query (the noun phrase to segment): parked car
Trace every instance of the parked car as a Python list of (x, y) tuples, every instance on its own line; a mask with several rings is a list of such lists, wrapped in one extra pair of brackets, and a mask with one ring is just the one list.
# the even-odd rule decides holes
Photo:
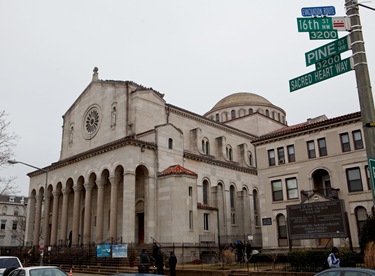
[(330, 268), (323, 271), (319, 273), (315, 274), (315, 276), (375, 276), (375, 270), (362, 268), (346, 267), (342, 267), (344, 268)]
[(157, 274), (141, 273), (127, 273), (123, 274), (114, 274), (109, 276), (162, 276), (164, 275)]
[(18, 257), (10, 256), (0, 256), (0, 276), (7, 276), (5, 275), (9, 273), (8, 272), (17, 268), (22, 267), (22, 264)]
[(52, 266), (30, 266), (32, 267), (28, 267), (18, 268), (12, 271), (8, 276), (67, 276), (67, 274), (65, 271), (58, 267)]

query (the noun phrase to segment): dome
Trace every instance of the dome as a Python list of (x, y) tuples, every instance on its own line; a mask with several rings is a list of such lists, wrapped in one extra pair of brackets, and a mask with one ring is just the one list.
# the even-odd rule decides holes
[(258, 105), (267, 106), (273, 106), (273, 104), (269, 101), (263, 97), (253, 93), (245, 92), (238, 92), (240, 93), (235, 93), (228, 96), (219, 101), (208, 113), (225, 108), (239, 106), (260, 106)]

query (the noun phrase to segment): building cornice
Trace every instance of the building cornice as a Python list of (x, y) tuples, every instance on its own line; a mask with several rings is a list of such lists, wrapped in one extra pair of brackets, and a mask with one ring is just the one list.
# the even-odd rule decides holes
[(362, 121), (361, 120), (361, 112), (353, 113), (337, 117), (319, 122), (313, 123), (304, 123), (286, 127), (277, 131), (264, 135), (252, 141), (255, 146), (271, 143), (277, 141), (289, 139), (295, 137), (306, 135), (312, 133), (319, 132), (327, 129), (334, 128)]

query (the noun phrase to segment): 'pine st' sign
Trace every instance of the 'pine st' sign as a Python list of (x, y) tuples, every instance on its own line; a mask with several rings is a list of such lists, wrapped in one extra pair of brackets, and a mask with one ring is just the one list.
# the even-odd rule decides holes
[(332, 56), (342, 53), (351, 49), (351, 45), (350, 41), (349, 36), (346, 36), (324, 45), (320, 47), (306, 53), (305, 52), (305, 56), (306, 66), (309, 66), (323, 60), (327, 59)]

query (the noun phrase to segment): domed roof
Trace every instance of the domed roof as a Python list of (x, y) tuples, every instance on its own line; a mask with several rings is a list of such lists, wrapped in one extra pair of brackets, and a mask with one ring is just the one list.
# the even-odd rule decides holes
[(211, 110), (211, 111), (224, 108), (227, 107), (240, 106), (247, 105), (245, 106), (250, 106), (263, 105), (272, 106), (273, 104), (263, 97), (253, 93), (245, 92), (241, 92), (239, 93), (235, 93), (228, 96), (219, 101)]

